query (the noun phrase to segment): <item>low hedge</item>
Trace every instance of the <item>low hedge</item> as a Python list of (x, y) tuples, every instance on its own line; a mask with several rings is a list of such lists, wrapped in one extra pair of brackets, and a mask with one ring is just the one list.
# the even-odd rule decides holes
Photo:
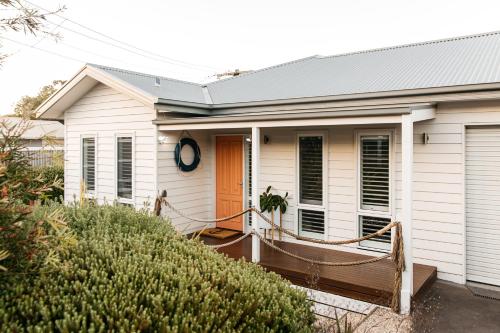
[[(290, 287), (286, 281), (274, 273), (267, 273), (257, 265), (230, 259), (206, 247), (196, 240), (189, 240), (178, 234), (169, 223), (145, 213), (136, 212), (126, 207), (114, 206), (78, 207), (64, 207), (69, 227), (76, 236), (77, 244), (59, 251), (41, 273), (34, 275), (12, 276), (4, 275), (0, 281), (0, 331), (58, 332), (101, 332), (105, 331), (146, 332), (311, 332), (314, 319), (309, 302), (304, 293)], [(54, 204), (37, 210), (49, 210), (59, 206)]]

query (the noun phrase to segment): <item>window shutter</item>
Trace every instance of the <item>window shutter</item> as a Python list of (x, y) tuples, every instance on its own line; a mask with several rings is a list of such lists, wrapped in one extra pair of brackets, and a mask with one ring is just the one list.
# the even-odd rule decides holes
[[(364, 236), (374, 233), (378, 231), (386, 226), (391, 222), (390, 218), (379, 217), (367, 216), (360, 216), (361, 228), (361, 235)], [(391, 231), (387, 231), (387, 232), (380, 236), (376, 237), (370, 239), (370, 242), (376, 242), (390, 244), (391, 242)]]
[(132, 137), (118, 137), (117, 140), (117, 194), (119, 198), (132, 199)]
[(299, 221), (300, 231), (303, 232), (309, 233), (324, 234), (324, 212), (322, 211), (299, 209)]
[(322, 205), (323, 201), (323, 138), (320, 136), (304, 136), (299, 138), (299, 161), (300, 183), (300, 203), (314, 205)]
[(385, 135), (379, 136), (367, 136), (361, 137), (361, 209), (388, 211), (389, 203), (389, 136)]
[(95, 138), (83, 138), (82, 143), (82, 175), (83, 181), (85, 185), (85, 189), (90, 192), (95, 191), (95, 165), (96, 161), (95, 150)]

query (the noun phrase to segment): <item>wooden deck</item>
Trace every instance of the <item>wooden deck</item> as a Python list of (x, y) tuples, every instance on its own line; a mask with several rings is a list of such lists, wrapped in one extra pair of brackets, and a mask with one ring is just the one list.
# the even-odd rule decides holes
[[(302, 261), (285, 255), (261, 243), (261, 265), (267, 270), (275, 272), (297, 285), (333, 293), (343, 296), (386, 306), (390, 306), (395, 270), (392, 261), (384, 260), (374, 263), (343, 267), (318, 266), (314, 267)], [(309, 258), (328, 261), (348, 262), (371, 258), (370, 256), (291, 243), (275, 241), (275, 244), (291, 252)], [(414, 264), (414, 298), (418, 298), (436, 279), (437, 275), (436, 267)], [(226, 254), (232, 258), (238, 259), (243, 257), (247, 260), (251, 260), (251, 238), (249, 237), (233, 245), (219, 249), (218, 251)], [(206, 237), (200, 237), (206, 244), (217, 244), (226, 243), (236, 237), (222, 240)]]

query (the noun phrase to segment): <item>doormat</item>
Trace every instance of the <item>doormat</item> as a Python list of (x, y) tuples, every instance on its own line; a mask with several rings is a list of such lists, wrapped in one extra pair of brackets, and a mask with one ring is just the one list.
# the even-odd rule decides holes
[(498, 287), (480, 284), (473, 283), (469, 283), (468, 282), (467, 287), (472, 293), (475, 296), (491, 299), (498, 300), (500, 301), (500, 288)]
[(220, 239), (224, 239), (237, 235), (242, 234), (240, 233), (242, 232), (233, 230), (218, 228), (208, 228), (201, 231), (200, 234), (204, 236)]

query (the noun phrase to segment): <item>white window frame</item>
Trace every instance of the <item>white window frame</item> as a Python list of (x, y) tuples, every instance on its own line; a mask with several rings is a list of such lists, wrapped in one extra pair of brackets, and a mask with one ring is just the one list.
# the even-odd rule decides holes
[(79, 183), (80, 181), (79, 188), (83, 180), (83, 143), (84, 139), (89, 138), (93, 138), (94, 140), (95, 157), (94, 176), (94, 190), (92, 191), (86, 189), (84, 196), (90, 199), (97, 198), (98, 186), (98, 176), (97, 178), (98, 172), (98, 138), (97, 133), (87, 133), (82, 135), (81, 133), (79, 143), (80, 143), (79, 176)]
[[(123, 133), (115, 133), (114, 144), (114, 183), (115, 197), (118, 203), (126, 204), (135, 206), (135, 200), (136, 182), (135, 184), (136, 176), (136, 172), (135, 168), (136, 164), (136, 149), (135, 144), (136, 146), (135, 132), (125, 132)], [(130, 137), (132, 141), (132, 194), (131, 198), (124, 198), (118, 197), (118, 138), (127, 138)]]
[[(386, 218), (393, 220), (395, 215), (395, 165), (395, 136), (394, 129), (379, 129), (365, 130), (356, 130), (356, 147), (355, 151), (356, 155), (356, 187), (357, 204), (356, 215), (356, 223), (358, 231), (358, 236), (362, 236), (361, 216), (368, 216)], [(361, 183), (361, 138), (365, 136), (383, 136), (389, 136), (389, 203), (388, 210), (386, 211), (375, 209), (363, 209), (362, 206)], [(391, 243), (386, 245), (382, 243), (368, 240), (359, 243), (358, 247), (362, 249), (381, 251), (389, 251), (392, 247), (392, 235), (391, 237)]]
[[(328, 131), (305, 131), (303, 132), (297, 132), (296, 137), (296, 211), (295, 209), (296, 217), (296, 233), (307, 237), (327, 240), (329, 227), (328, 222), (328, 154)], [(312, 137), (314, 136), (318, 136), (322, 137), (322, 179), (323, 183), (322, 190), (322, 204), (320, 205), (305, 204), (300, 202), (300, 188), (301, 184), (300, 175), (300, 137)], [(324, 215), (324, 233), (322, 234), (301, 231), (300, 222), (300, 210), (322, 211)]]

